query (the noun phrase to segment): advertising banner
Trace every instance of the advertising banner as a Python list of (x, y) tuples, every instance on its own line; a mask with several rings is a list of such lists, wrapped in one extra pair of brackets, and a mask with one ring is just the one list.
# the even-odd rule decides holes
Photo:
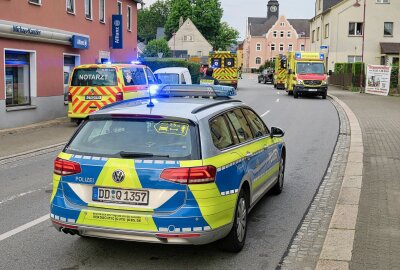
[(391, 68), (390, 66), (370, 65), (368, 65), (367, 68), (366, 84), (365, 93), (378, 95), (387, 96), (389, 93), (390, 86)]
[(112, 15), (112, 48), (115, 49), (122, 49), (123, 47), (123, 30), (122, 15)]

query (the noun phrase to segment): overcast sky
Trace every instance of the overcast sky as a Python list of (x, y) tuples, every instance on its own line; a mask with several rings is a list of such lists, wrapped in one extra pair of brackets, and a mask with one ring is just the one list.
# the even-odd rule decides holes
[[(223, 20), (228, 22), (233, 27), (240, 31), (241, 37), (244, 38), (246, 31), (246, 25), (247, 17), (266, 17), (268, 0), (219, 0), (221, 1), (224, 12)], [(280, 15), (285, 15), (287, 18), (292, 19), (300, 18), (309, 19), (314, 16), (314, 8), (315, 0), (280, 0)], [(144, 0), (147, 6), (155, 2), (157, 0)]]

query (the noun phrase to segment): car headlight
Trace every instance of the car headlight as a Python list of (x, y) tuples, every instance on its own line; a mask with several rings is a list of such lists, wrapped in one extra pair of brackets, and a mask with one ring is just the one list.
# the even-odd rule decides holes
[(322, 80), (322, 85), (327, 85), (328, 83), (325, 79), (323, 82)]
[(303, 80), (297, 80), (297, 84), (303, 84)]

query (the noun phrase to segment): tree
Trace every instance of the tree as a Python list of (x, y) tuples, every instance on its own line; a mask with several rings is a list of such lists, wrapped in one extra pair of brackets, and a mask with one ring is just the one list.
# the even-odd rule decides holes
[(158, 57), (158, 53), (163, 53), (163, 57), (171, 57), (172, 55), (171, 51), (168, 45), (168, 42), (164, 39), (158, 39), (156, 40), (152, 40), (148, 43), (146, 48), (143, 53), (144, 56), (147, 57)]
[(192, 14), (192, 8), (191, 4), (189, 0), (172, 0), (170, 3), (170, 11), (167, 19), (165, 25), (165, 32), (167, 39), (170, 39), (175, 32), (179, 29), (179, 23), (181, 16), (185, 21), (187, 18), (191, 18)]
[(149, 7), (138, 11), (138, 39), (146, 43), (151, 40), (156, 39), (157, 27), (164, 27), (168, 17), (170, 9), (171, 0), (158, 0)]
[(224, 22), (223, 21), (220, 25), (218, 34), (211, 40), (209, 40), (215, 50), (225, 50), (229, 49), (230, 46), (237, 43), (237, 39), (239, 38), (239, 32), (235, 29), (231, 27), (228, 23)]
[(221, 21), (223, 13), (223, 9), (221, 8), (221, 4), (219, 0), (193, 0), (192, 16), (191, 18), (193, 22), (199, 30), (208, 41), (212, 42), (220, 32)]

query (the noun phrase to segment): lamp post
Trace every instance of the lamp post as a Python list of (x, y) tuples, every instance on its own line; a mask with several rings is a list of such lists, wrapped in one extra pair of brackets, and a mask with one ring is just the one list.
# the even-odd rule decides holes
[(173, 56), (175, 59), (175, 49), (176, 41), (175, 43), (176, 39), (176, 33), (175, 32), (171, 35), (173, 35), (174, 43)]

